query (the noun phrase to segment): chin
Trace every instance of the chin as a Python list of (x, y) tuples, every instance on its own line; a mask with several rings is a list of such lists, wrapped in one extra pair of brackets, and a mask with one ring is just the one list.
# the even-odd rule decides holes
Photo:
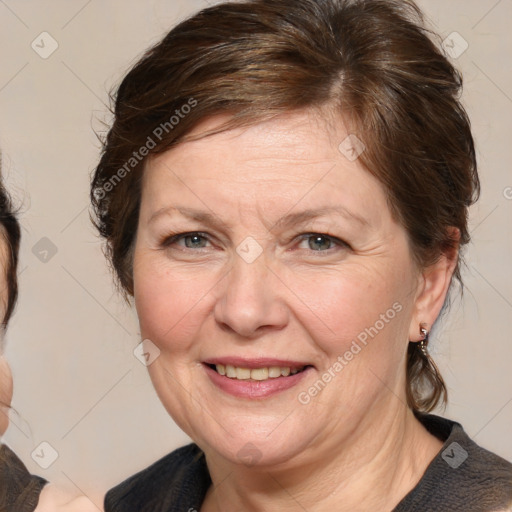
[(208, 436), (203, 435), (195, 441), (207, 455), (214, 452), (231, 463), (251, 467), (261, 467), (276, 466), (287, 463), (303, 452), (307, 445), (311, 443), (311, 434), (305, 435), (302, 442), (297, 441), (301, 438), (300, 432), (293, 432), (283, 429), (281, 433), (276, 432), (276, 422), (273, 422), (272, 427), (256, 429), (252, 428), (238, 429), (234, 426), (231, 431), (237, 433), (231, 436), (219, 427), (222, 431), (210, 432)]

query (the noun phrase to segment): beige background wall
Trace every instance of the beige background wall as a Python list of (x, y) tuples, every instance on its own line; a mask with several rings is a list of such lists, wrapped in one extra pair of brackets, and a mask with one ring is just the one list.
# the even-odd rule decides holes
[[(45, 0), (0, 1), (0, 144), (7, 183), (21, 205), (23, 232), (20, 303), (8, 334), (7, 352), (15, 377), (14, 416), (5, 439), (33, 471), (70, 487), (77, 487), (100, 503), (100, 492), (187, 441), (159, 404), (142, 364), (133, 356), (132, 349), (140, 342), (135, 314), (116, 295), (97, 239), (88, 218), (88, 181), (100, 149), (93, 130), (102, 130), (101, 120), (107, 120), (107, 92), (142, 51), (161, 37), (177, 21), (208, 3), (204, 0), (107, 0)], [(456, 30), (470, 46), (456, 59), (465, 76), (465, 101), (475, 128), (483, 187), (481, 202), (472, 212), (473, 242), (467, 254), (466, 293), (463, 302), (456, 301), (442, 328), (434, 334), (434, 351), (450, 388), (450, 403), (446, 415), (461, 422), (478, 443), (512, 460), (512, 339), (510, 334), (512, 313), (512, 172), (512, 76), (510, 60), (512, 49), (512, 0), (424, 0), (420, 3), (444, 38)], [(45, 465), (52, 461), (53, 450), (41, 442), (49, 443), (59, 456), (46, 471), (30, 457)], [(34, 46), (42, 55), (58, 43), (58, 49), (45, 60), (30, 46), (35, 39)], [(47, 36), (37, 36), (47, 31), (56, 43)], [(463, 48), (457, 40), (454, 49)]]

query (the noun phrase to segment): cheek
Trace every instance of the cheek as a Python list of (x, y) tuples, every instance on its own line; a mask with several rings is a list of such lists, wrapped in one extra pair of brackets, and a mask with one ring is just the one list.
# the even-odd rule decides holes
[(148, 258), (144, 261), (141, 257), (134, 273), (134, 292), (135, 304), (143, 339), (149, 339), (163, 351), (170, 350), (174, 352), (187, 348), (195, 331), (200, 327), (199, 317), (203, 315), (207, 292), (212, 286), (207, 275), (190, 273), (185, 276), (174, 270), (167, 268)]
[[(405, 262), (398, 273), (395, 265), (347, 265), (342, 271), (318, 273), (315, 279), (295, 277), (295, 292), (308, 305), (299, 321), (321, 355), (319, 377), (336, 383), (328, 388), (333, 403), (337, 403), (341, 410), (363, 411), (389, 389), (395, 389), (397, 394), (404, 388), (403, 381), (405, 372), (404, 359), (407, 347), (407, 335), (411, 312), (409, 294), (413, 277), (412, 268)], [(315, 397), (316, 389), (305, 389), (305, 393), (310, 397)]]
[[(348, 267), (343, 274), (338, 272), (313, 280), (296, 280), (296, 292), (310, 306), (303, 309), (303, 314), (298, 320), (314, 343), (314, 349), (321, 353), (318, 379), (330, 383), (322, 393), (322, 399), (316, 398), (318, 391), (324, 387), (316, 381), (312, 387), (303, 389), (299, 399), (302, 403), (317, 400), (316, 406), (320, 412), (324, 410), (324, 404), (328, 404), (329, 410), (335, 409), (344, 413), (363, 414), (383, 396), (400, 396), (404, 386), (405, 371), (404, 358), (406, 353), (408, 328), (411, 311), (407, 297), (407, 287), (390, 273), (386, 279), (374, 272), (349, 272)], [(389, 389), (395, 390), (394, 395), (389, 395)]]
[(300, 322), (305, 326), (311, 326), (311, 335), (320, 334), (331, 349), (344, 349), (343, 345), (362, 335), (377, 324), (377, 331), (389, 331), (390, 325), (400, 329), (407, 324), (400, 321), (403, 313), (409, 277), (396, 278), (395, 272), (391, 266), (386, 270), (357, 265), (348, 265), (342, 270), (320, 271), (313, 275), (289, 275), (286, 280), (296, 296), (300, 298), (304, 305), (301, 309), (304, 313), (304, 319)]
[[(6, 405), (6, 406), (10, 405), (12, 399), (13, 389), (13, 383), (11, 371), (9, 366), (5, 359), (0, 355), (0, 408)], [(0, 410), (0, 422), (8, 419), (7, 418), (3, 410)]]

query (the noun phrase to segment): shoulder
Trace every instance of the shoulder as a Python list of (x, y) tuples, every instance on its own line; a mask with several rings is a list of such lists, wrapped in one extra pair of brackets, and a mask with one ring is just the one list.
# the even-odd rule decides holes
[(417, 486), (407, 495), (396, 511), (415, 510), (414, 506), (422, 505), (422, 510), (475, 510), (498, 511), (510, 510), (512, 506), (512, 464), (499, 456), (476, 444), (466, 433), (460, 424), (434, 415), (426, 415), (417, 417), (429, 431), (445, 442), (440, 452), (431, 463)]
[(462, 476), (473, 479), (473, 483), (482, 482), (488, 482), (491, 476), (495, 482), (501, 482), (512, 494), (512, 463), (480, 446), (470, 438), (459, 423), (433, 415), (427, 415), (423, 421), (425, 426), (435, 434), (442, 430), (447, 434), (442, 450), (435, 461), (444, 462), (444, 466), (451, 470), (461, 470), (459, 471), (449, 471), (451, 478), (459, 480)]
[(34, 510), (39, 499), (40, 494), (47, 482), (43, 478), (30, 474), (23, 463), (8, 446), (2, 444), (0, 447), (0, 510), (4, 510), (4, 506), (9, 510), (23, 511), (24, 510)]
[(88, 498), (84, 496), (75, 497), (59, 489), (52, 485), (47, 485), (41, 493), (38, 505), (34, 512), (98, 512), (98, 507)]
[(196, 444), (193, 443), (179, 448), (123, 482), (109, 491), (105, 498), (105, 512), (123, 512), (127, 511), (150, 512), (158, 509), (163, 511), (182, 510), (187, 510), (191, 507), (199, 509), (201, 503), (211, 482), (207, 468), (204, 454)]
[(46, 482), (43, 478), (30, 474), (20, 459), (5, 445), (0, 445), (0, 510), (47, 512), (98, 512), (98, 507), (86, 497), (77, 497), (69, 494)]

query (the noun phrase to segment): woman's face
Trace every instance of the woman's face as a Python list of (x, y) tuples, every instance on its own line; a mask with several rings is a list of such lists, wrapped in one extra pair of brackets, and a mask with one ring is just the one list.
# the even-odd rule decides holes
[[(4, 339), (0, 339), (0, 435), (3, 435), (7, 428), (8, 424), (8, 407), (12, 399), (13, 389), (12, 376), (10, 368), (1, 351)], [(8, 300), (6, 271), (8, 263), (7, 247), (3, 237), (3, 233), (0, 233), (0, 318), (3, 318), (6, 310), (7, 299)], [(4, 337), (4, 328), (0, 325), (0, 337)]]
[[(405, 230), (392, 217), (383, 188), (348, 150), (348, 134), (342, 124), (331, 126), (305, 111), (243, 129), (237, 129), (182, 144), (148, 162), (145, 171), (140, 215), (134, 258), (135, 299), (142, 335), (154, 360), (148, 369), (160, 399), (176, 422), (200, 447), (235, 462), (270, 464), (326, 456), (356, 437), (358, 429), (371, 424), (405, 403), (405, 356), (410, 329), (418, 330), (413, 320), (421, 275), (413, 262)], [(208, 130), (226, 119), (214, 117), (195, 129), (194, 134)]]
[(4, 357), (0, 354), (0, 436), (4, 434), (7, 429), (9, 420), (8, 417), (8, 407), (12, 401), (13, 387), (12, 376), (10, 368)]

